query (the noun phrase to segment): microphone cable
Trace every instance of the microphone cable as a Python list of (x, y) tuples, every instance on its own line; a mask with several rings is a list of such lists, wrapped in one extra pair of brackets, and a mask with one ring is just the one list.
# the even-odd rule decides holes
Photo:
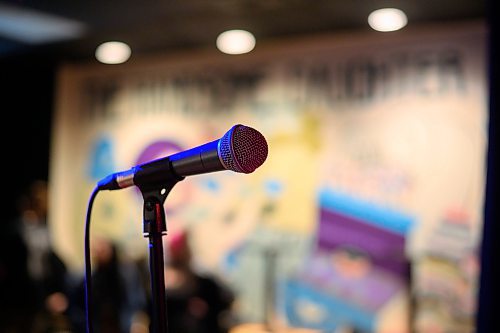
[(92, 316), (92, 280), (91, 264), (90, 243), (90, 229), (91, 213), (94, 201), (98, 193), (101, 189), (99, 186), (96, 186), (92, 192), (88, 204), (85, 225), (84, 245), (85, 267), (85, 276), (84, 280), (85, 290), (85, 299), (86, 321), (86, 333), (93, 333)]

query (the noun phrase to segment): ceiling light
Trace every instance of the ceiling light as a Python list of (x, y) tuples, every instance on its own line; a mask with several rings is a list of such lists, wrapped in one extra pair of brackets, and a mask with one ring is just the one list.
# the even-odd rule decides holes
[(398, 9), (394, 8), (384, 8), (373, 11), (368, 17), (368, 22), (371, 27), (375, 30), (383, 32), (394, 31), (398, 30), (404, 27), (407, 23), (407, 18), (404, 12)]
[(126, 62), (130, 58), (131, 52), (130, 47), (126, 44), (122, 42), (114, 41), (106, 42), (98, 46), (96, 50), (95, 55), (98, 61), (102, 63), (109, 64), (118, 64)]
[(222, 33), (217, 37), (216, 44), (218, 49), (222, 52), (228, 54), (242, 54), (250, 52), (255, 47), (256, 41), (254, 36), (249, 32), (244, 30), (240, 30), (232, 30), (226, 31)]

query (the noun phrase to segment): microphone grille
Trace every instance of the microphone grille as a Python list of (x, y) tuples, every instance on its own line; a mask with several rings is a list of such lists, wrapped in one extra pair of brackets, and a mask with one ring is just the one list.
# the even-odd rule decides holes
[(219, 157), (223, 165), (229, 170), (242, 173), (250, 173), (263, 164), (267, 157), (268, 153), (268, 145), (263, 135), (253, 128), (242, 125), (235, 125), (219, 140)]

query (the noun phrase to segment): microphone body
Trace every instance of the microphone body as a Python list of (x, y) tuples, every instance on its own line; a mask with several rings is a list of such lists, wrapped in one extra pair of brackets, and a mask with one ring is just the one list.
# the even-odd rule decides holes
[(226, 168), (222, 163), (219, 157), (219, 151), (218, 146), (221, 140), (219, 139), (191, 149), (171, 155), (169, 159), (170, 159), (174, 172), (178, 175), (182, 177), (205, 173), (225, 170)]
[(128, 170), (112, 174), (99, 181), (97, 186), (101, 189), (114, 190), (135, 186), (139, 187), (152, 186), (164, 184), (172, 180), (179, 181), (189, 176), (225, 170), (229, 170), (242, 173), (251, 173), (264, 162), (267, 157), (268, 151), (267, 143), (262, 134), (252, 128), (239, 124), (234, 126), (219, 139), (175, 154), (135, 166)]

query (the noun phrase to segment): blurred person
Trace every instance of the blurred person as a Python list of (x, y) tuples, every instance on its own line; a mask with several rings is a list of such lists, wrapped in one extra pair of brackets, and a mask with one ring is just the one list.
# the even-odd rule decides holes
[(48, 197), (48, 183), (43, 180), (36, 180), (30, 184), (29, 188), (20, 197), (18, 203), (18, 215), (10, 225), (6, 234), (6, 239), (1, 241), (2, 246), (1, 250), (2, 256), (0, 271), (2, 291), (2, 315), (0, 322), (0, 331), (11, 332), (51, 333), (67, 331), (71, 327), (66, 314), (68, 301), (67, 296), (67, 271), (66, 266), (53, 249), (47, 219)]
[(34, 294), (34, 287), (30, 280), (28, 271), (27, 262), (28, 252), (21, 235), (18, 218), (14, 220), (9, 220), (6, 225), (2, 225), (2, 232), (0, 232), (0, 332), (29, 332), (35, 309), (32, 299)]
[(176, 333), (227, 333), (230, 327), (229, 321), (231, 308), (234, 298), (233, 292), (214, 277), (196, 272), (192, 266), (192, 253), (189, 242), (189, 233), (181, 232), (168, 241), (167, 246), (165, 273), (167, 319), (169, 330)]
[[(136, 262), (120, 257), (119, 249), (116, 243), (109, 238), (96, 235), (92, 237), (91, 247), (92, 267), (91, 303), (93, 312), (92, 325), (96, 333), (148, 333), (149, 319), (147, 312), (147, 296), (140, 278), (140, 273)], [(86, 332), (86, 322), (85, 315), (86, 311), (85, 298), (85, 281), (83, 278), (76, 287), (72, 296), (71, 317), (75, 332)]]

